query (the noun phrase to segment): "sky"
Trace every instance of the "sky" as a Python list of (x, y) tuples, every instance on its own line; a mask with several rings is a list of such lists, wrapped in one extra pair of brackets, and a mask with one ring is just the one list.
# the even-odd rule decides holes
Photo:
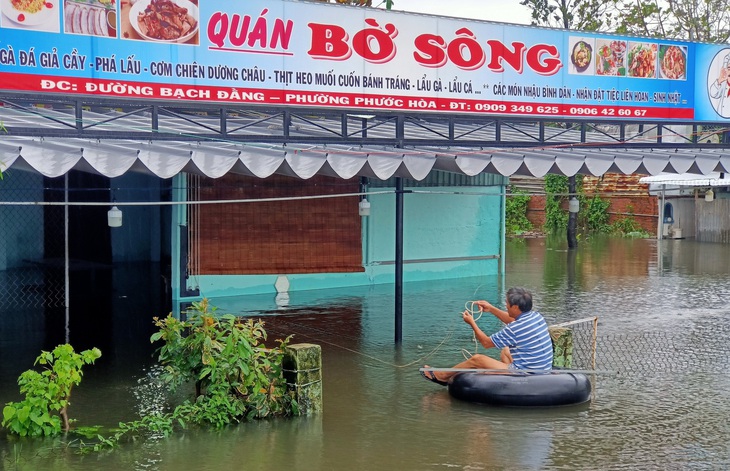
[[(414, 12), (446, 16), (451, 16), (465, 18), (521, 24), (530, 24), (530, 8), (520, 5), (519, 0), (394, 0), (394, 9), (400, 11)], [(374, 1), (373, 5), (377, 5), (380, 1)]]

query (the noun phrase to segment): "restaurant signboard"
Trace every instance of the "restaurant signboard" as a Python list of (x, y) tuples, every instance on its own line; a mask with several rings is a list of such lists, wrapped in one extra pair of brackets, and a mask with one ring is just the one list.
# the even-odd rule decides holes
[(0, 90), (127, 99), (334, 108), (338, 109), (404, 111), (505, 116), (716, 122), (730, 118), (730, 48), (717, 45), (548, 29), (344, 6), (275, 0), (249, 0), (229, 3), (216, 0), (19, 0), (0, 0)]

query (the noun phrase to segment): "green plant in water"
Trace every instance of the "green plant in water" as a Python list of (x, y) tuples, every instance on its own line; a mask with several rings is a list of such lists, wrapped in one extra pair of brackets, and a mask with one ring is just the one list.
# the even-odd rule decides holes
[[(582, 177), (577, 180), (576, 192), (580, 203), (580, 210), (578, 214), (578, 221), (585, 235), (612, 233), (616, 235), (625, 235), (635, 237), (644, 237), (651, 236), (634, 219), (632, 205), (627, 206), (628, 215), (610, 224), (609, 208), (612, 203), (596, 195), (590, 198), (584, 194)], [(546, 204), (546, 212), (545, 231), (556, 234), (567, 228), (568, 212), (561, 208), (568, 192), (568, 178), (557, 175), (546, 175), (545, 180)]]
[[(285, 349), (291, 337), (277, 341), (278, 346), (270, 348), (264, 344), (267, 337), (262, 320), (242, 319), (229, 314), (218, 316), (205, 298), (193, 304), (186, 322), (170, 316), (163, 319), (155, 318), (154, 322), (159, 331), (152, 335), (151, 342), (162, 341), (163, 345), (158, 350), (158, 359), (164, 370), (161, 378), (173, 391), (184, 385), (194, 385), (194, 398), (179, 405), (170, 413), (154, 413), (132, 422), (122, 423), (111, 437), (98, 436), (98, 442), (91, 447), (95, 450), (116, 446), (124, 437), (155, 434), (170, 435), (178, 426), (183, 428), (193, 425), (220, 428), (233, 423), (274, 416), (285, 416), (299, 413), (297, 403), (287, 390), (283, 375), (282, 364)], [(81, 450), (89, 451), (84, 445)]]
[(161, 340), (165, 342), (159, 350), (159, 361), (165, 368), (163, 379), (174, 389), (187, 382), (195, 382), (196, 406), (187, 417), (197, 423), (207, 423), (219, 427), (242, 418), (251, 419), (291, 413), (293, 404), (291, 398), (286, 392), (282, 369), (284, 350), (290, 339), (278, 340), (278, 347), (269, 348), (264, 345), (267, 337), (262, 320), (242, 319), (231, 315), (215, 316), (215, 309), (209, 306), (208, 299), (194, 303), (189, 315), (190, 320), (184, 322), (170, 316), (164, 319), (155, 319), (155, 325), (161, 330), (152, 336), (151, 341)]
[(506, 198), (505, 209), (505, 222), (507, 234), (518, 234), (532, 229), (533, 227), (527, 216), (528, 204), (530, 200), (529, 194), (524, 191), (510, 187), (510, 196)]
[(648, 237), (651, 235), (644, 230), (634, 218), (633, 210), (633, 206), (629, 205), (627, 207), (628, 215), (615, 221), (610, 227), (611, 233), (634, 237)]
[(550, 174), (545, 176), (545, 190), (546, 194), (545, 223), (544, 227), (547, 232), (555, 234), (567, 228), (568, 216), (568, 212), (561, 208), (562, 202), (567, 199), (568, 187), (568, 177)]
[(52, 352), (43, 351), (34, 364), (44, 366), (43, 371), (28, 370), (22, 373), (18, 380), (21, 394), (25, 394), (25, 399), (19, 402), (11, 402), (6, 404), (3, 410), (2, 426), (7, 428), (12, 433), (22, 436), (39, 437), (56, 435), (71, 428), (68, 413), (72, 387), (80, 384), (82, 377), (82, 367), (87, 364), (93, 364), (101, 355), (100, 349), (94, 348), (77, 354), (70, 344), (58, 345)]
[(610, 201), (605, 200), (595, 195), (594, 197), (585, 201), (583, 205), (585, 225), (587, 230), (594, 233), (605, 233), (609, 231), (609, 215), (608, 210), (610, 206)]

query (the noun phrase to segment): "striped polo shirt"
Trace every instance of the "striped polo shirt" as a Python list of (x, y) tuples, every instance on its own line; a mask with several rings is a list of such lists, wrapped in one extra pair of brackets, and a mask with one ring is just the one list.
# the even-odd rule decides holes
[(552, 369), (553, 355), (552, 342), (548, 330), (547, 323), (539, 312), (535, 311), (521, 313), (513, 322), (506, 324), (504, 328), (490, 337), (497, 348), (509, 347), (513, 358), (513, 369), (548, 370)]

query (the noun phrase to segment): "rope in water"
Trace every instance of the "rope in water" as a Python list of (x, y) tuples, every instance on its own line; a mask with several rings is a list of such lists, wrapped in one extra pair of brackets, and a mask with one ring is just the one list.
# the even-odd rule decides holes
[[(435, 348), (425, 355), (405, 364), (395, 364), (367, 354), (324, 339), (315, 337), (310, 334), (292, 331), (295, 335), (299, 335), (310, 338), (316, 341), (320, 342), (363, 356), (372, 360), (395, 368), (404, 368), (421, 363), (433, 355), (453, 336), (455, 319), (451, 321), (449, 328), (445, 337)], [(475, 308), (477, 301), (467, 301), (464, 308), (469, 311), (477, 322), (484, 313), (477, 307)], [(476, 333), (473, 332), (474, 354), (463, 348), (460, 351), (466, 360), (477, 353), (479, 343), (476, 337)], [(311, 327), (306, 327), (324, 334), (328, 333)], [(474, 296), (481, 286), (481, 285), (475, 289)], [(297, 324), (286, 319), (287, 322)], [(285, 320), (281, 318), (277, 320)]]
[[(348, 351), (385, 365), (396, 368), (406, 368), (418, 363), (421, 363), (430, 357), (443, 347), (446, 342), (450, 340), (454, 332), (454, 320), (452, 320), (446, 335), (442, 341), (432, 350), (426, 354), (412, 361), (405, 364), (398, 364), (383, 360), (374, 356), (355, 350), (334, 342), (328, 341), (320, 337), (315, 336), (310, 333), (290, 330), (289, 333), (301, 336)], [(492, 369), (454, 368), (422, 367), (418, 370), (422, 372), (428, 371), (439, 372), (465, 372), (504, 373), (505, 370)], [(562, 368), (554, 372), (563, 373), (604, 374), (617, 374), (619, 371), (607, 370), (585, 369), (564, 369)], [(475, 321), (479, 320), (483, 314), (483, 311), (473, 308), (477, 301), (466, 301), (465, 308), (475, 317)], [(283, 317), (278, 317), (276, 321), (282, 321), (312, 330), (313, 330), (325, 335), (329, 332), (309, 326), (303, 326)], [(587, 318), (555, 325), (556, 326), (565, 326), (570, 325), (587, 320), (593, 320), (593, 318)], [(545, 372), (542, 370), (521, 370), (520, 373)], [(275, 327), (269, 330), (277, 331), (282, 334), (287, 335), (289, 334)], [(467, 355), (474, 356), (465, 349), (461, 349), (462, 353), (468, 359)], [(475, 345), (475, 354), (478, 347), (478, 342), (474, 333), (473, 338)]]
[[(405, 364), (398, 364), (386, 361), (368, 354), (352, 349), (334, 342), (331, 342), (304, 332), (290, 331), (296, 335), (300, 335), (314, 340), (323, 343), (357, 354), (382, 364), (396, 368), (405, 368), (421, 363), (437, 352), (453, 335), (454, 330), (453, 321), (444, 339), (432, 350), (426, 354), (412, 361)], [(297, 324), (286, 319), (279, 318), (278, 321), (283, 320), (292, 324)], [(311, 327), (306, 327), (312, 330), (319, 330)], [(326, 332), (320, 330), (321, 333), (326, 334)], [(279, 332), (284, 334), (286, 333), (279, 330)], [(272, 330), (278, 330), (275, 328)]]
[[(441, 349), (446, 342), (450, 340), (453, 335), (455, 318), (451, 321), (446, 335), (436, 347), (426, 354), (410, 362), (403, 364), (397, 364), (347, 347), (335, 342), (328, 341), (322, 338), (303, 332), (291, 331), (291, 333), (309, 338), (356, 354), (385, 365), (396, 368), (406, 368), (424, 361)], [(477, 306), (477, 301), (466, 301), (464, 307), (471, 314), (475, 321), (479, 321), (483, 315), (483, 311)], [(462, 356), (467, 360), (478, 352), (479, 343), (475, 332), (472, 332), (472, 337), (474, 344), (474, 353), (469, 352), (466, 348), (461, 349)], [(419, 368), (419, 371), (452, 371), (481, 371), (485, 372), (492, 371), (504, 371), (502, 370), (491, 370), (469, 369), (469, 370), (450, 368)], [(277, 317), (277, 321), (282, 321), (319, 332), (327, 336), (328, 332), (308, 326), (303, 326), (283, 317)], [(616, 373), (608, 371), (602, 372), (596, 370), (561, 370), (561, 372), (572, 373)], [(581, 318), (581, 320), (568, 322), (562, 324), (558, 324), (554, 327), (560, 327), (567, 326), (586, 320)], [(474, 295), (476, 295), (481, 285), (475, 289)], [(286, 332), (281, 331), (279, 332), (286, 335)]]

